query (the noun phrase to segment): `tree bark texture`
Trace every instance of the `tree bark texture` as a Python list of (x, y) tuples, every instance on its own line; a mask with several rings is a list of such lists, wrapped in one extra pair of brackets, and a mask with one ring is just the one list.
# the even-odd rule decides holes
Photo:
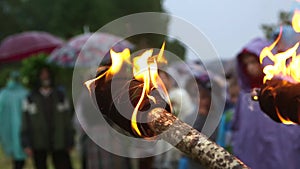
[(204, 135), (199, 132), (195, 129), (180, 120), (175, 116), (164, 109), (160, 108), (155, 108), (149, 112), (148, 117), (148, 124), (150, 129), (157, 135), (162, 139), (166, 141), (171, 144), (184, 153), (188, 155), (192, 158), (198, 160), (202, 164), (206, 166), (211, 169), (246, 169), (248, 168), (245, 164), (225, 150), (225, 149), (219, 146), (215, 143), (211, 141)]

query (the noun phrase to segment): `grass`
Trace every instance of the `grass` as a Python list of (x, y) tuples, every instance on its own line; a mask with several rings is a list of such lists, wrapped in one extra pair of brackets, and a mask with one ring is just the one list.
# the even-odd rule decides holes
[[(3, 151), (1, 147), (0, 148), (0, 168), (3, 169), (12, 169), (12, 162), (11, 158), (6, 156)], [(80, 169), (81, 163), (79, 156), (79, 154), (77, 150), (75, 148), (71, 153), (71, 159), (73, 164), (73, 168), (76, 169)], [(24, 169), (34, 169), (33, 163), (31, 158), (27, 158), (26, 161)], [(51, 164), (51, 160), (52, 159), (48, 158), (49, 169), (54, 169), (53, 165)]]

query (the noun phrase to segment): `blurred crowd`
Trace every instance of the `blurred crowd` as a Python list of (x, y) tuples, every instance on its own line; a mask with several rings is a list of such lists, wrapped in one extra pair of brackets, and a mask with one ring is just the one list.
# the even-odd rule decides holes
[[(255, 88), (259, 88), (263, 83), (263, 67), (271, 63), (266, 60), (260, 65), (259, 58), (260, 53), (264, 47), (268, 46), (272, 43), (261, 37), (250, 39), (231, 61), (222, 61), (223, 68), (214, 69), (219, 61), (213, 61), (209, 64), (203, 64), (200, 60), (183, 63), (173, 63), (167, 66), (164, 70), (160, 70), (159, 74), (167, 89), (173, 108), (173, 113), (181, 119), (209, 137), (213, 141), (227, 150), (253, 169), (297, 169), (300, 165), (300, 127), (296, 125), (286, 125), (274, 122), (262, 112), (258, 102), (251, 99), (251, 91)], [(205, 168), (202, 164), (173, 148), (162, 154), (145, 158), (134, 158), (122, 157), (109, 152), (100, 147), (85, 132), (79, 121), (86, 120), (90, 128), (100, 135), (102, 130), (93, 116), (88, 112), (93, 106), (85, 102), (90, 95), (81, 95), (76, 104), (76, 115), (63, 87), (56, 85), (53, 70), (49, 67), (42, 67), (39, 71), (37, 81), (34, 87), (30, 89), (23, 87), (20, 81), (20, 74), (16, 71), (11, 72), (7, 80), (6, 86), (0, 90), (0, 143), (4, 153), (12, 159), (13, 167), (17, 169), (24, 168), (26, 159), (31, 158), (36, 169), (46, 169), (48, 164), (47, 158), (51, 156), (51, 161), (56, 169), (73, 169), (70, 153), (74, 151), (74, 147), (79, 147), (81, 169), (197, 169)], [(299, 41), (291, 31), (290, 26), (285, 26), (282, 37), (274, 52), (283, 52)], [(274, 39), (279, 34), (274, 33)]]

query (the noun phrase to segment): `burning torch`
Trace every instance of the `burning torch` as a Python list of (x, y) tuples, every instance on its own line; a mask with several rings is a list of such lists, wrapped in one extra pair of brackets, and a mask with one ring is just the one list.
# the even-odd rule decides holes
[(158, 74), (158, 65), (167, 62), (163, 54), (164, 44), (157, 55), (153, 55), (153, 49), (147, 50), (142, 54), (131, 59), (129, 49), (126, 49), (119, 53), (110, 50), (111, 58), (111, 65), (98, 67), (98, 74), (96, 78), (88, 81), (85, 83), (90, 92), (94, 94), (96, 103), (99, 109), (106, 119), (119, 127), (127, 134), (134, 137), (143, 138), (146, 140), (161, 139), (171, 144), (186, 154), (193, 158), (198, 160), (201, 164), (205, 165), (209, 168), (232, 168), (236, 169), (241, 168), (248, 168), (245, 164), (222, 148), (215, 143), (211, 141), (204, 135), (180, 120), (172, 113), (172, 108), (167, 91), (163, 83)]
[(273, 63), (269, 65), (265, 66), (263, 70), (265, 75), (264, 79), (264, 83), (261, 89), (257, 89), (253, 90), (252, 97), (254, 100), (258, 100), (261, 108), (267, 115), (275, 121), (286, 124), (300, 124), (300, 74), (299, 70), (300, 62), (300, 55), (296, 53), (299, 47), (299, 42), (300, 36), (295, 33), (300, 31), (299, 27), (300, 19), (300, 14), (299, 10), (295, 10), (292, 21), (293, 31), (292, 27), (284, 27), (286, 28), (290, 28), (289, 32), (293, 32), (293, 36), (292, 36), (287, 40), (292, 41), (297, 41), (291, 48), (287, 49), (279, 49), (277, 53), (273, 54), (273, 50), (277, 44), (277, 47), (283, 47), (278, 45), (280, 43), (286, 43), (287, 39), (282, 38), (282, 29), (281, 27), (279, 35), (277, 38), (270, 46), (266, 47), (261, 51), (260, 58), (261, 64), (266, 59), (270, 59)]

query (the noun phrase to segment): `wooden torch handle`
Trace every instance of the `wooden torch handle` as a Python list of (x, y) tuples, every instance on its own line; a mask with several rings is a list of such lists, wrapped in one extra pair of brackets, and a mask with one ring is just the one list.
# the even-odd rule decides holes
[(162, 139), (171, 144), (184, 153), (188, 155), (192, 158), (198, 161), (205, 166), (211, 169), (248, 169), (248, 167), (242, 162), (223, 148), (211, 141), (204, 135), (185, 123), (180, 120), (175, 116), (162, 108), (155, 108), (150, 111), (148, 115), (148, 125), (151, 130)]

